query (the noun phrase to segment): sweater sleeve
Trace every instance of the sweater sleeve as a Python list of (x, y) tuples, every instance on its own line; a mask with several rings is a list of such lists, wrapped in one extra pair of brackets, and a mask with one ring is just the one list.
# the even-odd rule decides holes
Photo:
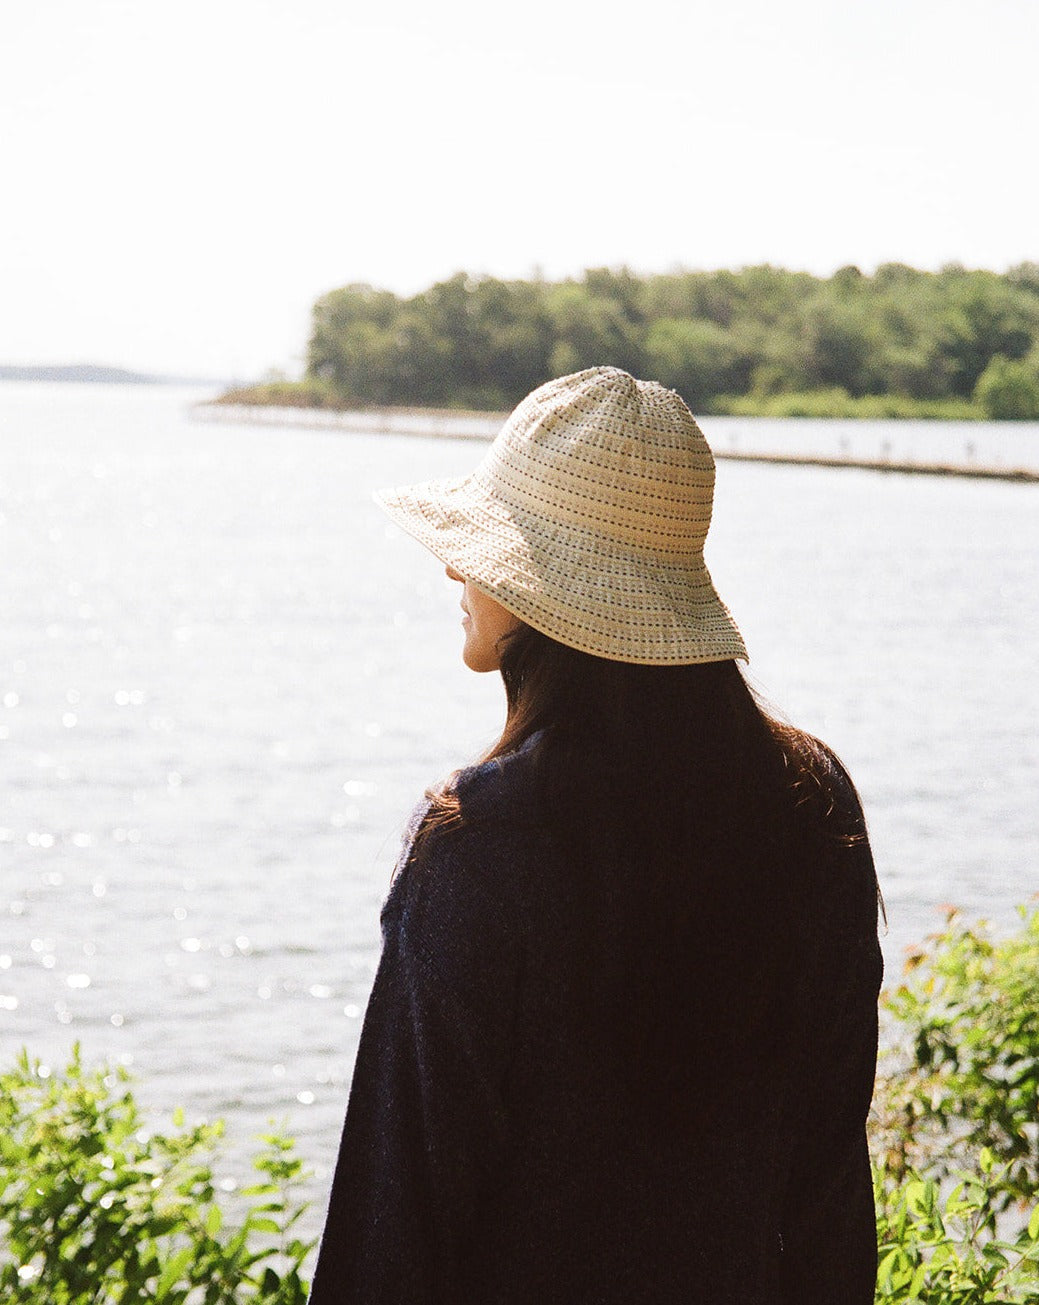
[(516, 921), (499, 891), (512, 852), (507, 837), (465, 827), (431, 836), (417, 863), (403, 866), (382, 913), (383, 951), (363, 1026), (326, 1223), (311, 1292), (311, 1305), (429, 1305), (463, 1299), (459, 1283), (483, 1192), (506, 1146), (505, 1087), (519, 979), (520, 955)]
[(780, 1300), (801, 1305), (873, 1305), (877, 1257), (871, 1168), (866, 1139), (866, 1121), (874, 1088), (878, 1026), (877, 1002), (883, 966), (877, 935), (877, 887), (872, 857), (857, 801), (851, 797), (856, 843), (834, 851), (824, 867), (828, 882), (816, 927), (821, 941), (808, 980), (808, 1018), (810, 1022), (800, 1125), (790, 1161), (788, 1186), (781, 1225), (783, 1290)]

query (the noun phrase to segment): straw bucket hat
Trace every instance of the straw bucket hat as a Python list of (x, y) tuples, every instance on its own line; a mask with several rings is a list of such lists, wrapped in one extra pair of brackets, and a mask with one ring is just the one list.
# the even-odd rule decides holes
[(702, 433), (681, 396), (658, 384), (643, 382), (618, 369), (600, 366), (550, 381), (532, 392), (513, 412), (471, 476), (434, 481), (378, 492), (375, 500), (407, 532), (522, 621), (563, 644), (606, 659), (640, 664), (684, 664), (748, 658), (740, 631), (714, 589), (702, 552), (712, 513), (715, 462)]

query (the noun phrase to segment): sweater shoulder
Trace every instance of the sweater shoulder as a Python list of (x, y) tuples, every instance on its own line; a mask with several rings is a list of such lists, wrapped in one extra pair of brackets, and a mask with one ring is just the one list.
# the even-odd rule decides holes
[(537, 751), (540, 735), (534, 735), (513, 752), (457, 772), (449, 786), (458, 800), (462, 825), (503, 826), (530, 826), (537, 823), (538, 800)]
[(467, 929), (479, 929), (480, 922), (512, 911), (516, 920), (526, 912), (518, 909), (551, 862), (537, 815), (537, 782), (533, 762), (533, 741), (515, 752), (456, 772), (448, 786), (459, 803), (458, 817), (426, 832), (422, 827), (431, 807), (428, 799), (418, 805), (411, 818), (392, 887), (383, 910), (384, 929), (395, 921), (412, 922), (431, 913)]

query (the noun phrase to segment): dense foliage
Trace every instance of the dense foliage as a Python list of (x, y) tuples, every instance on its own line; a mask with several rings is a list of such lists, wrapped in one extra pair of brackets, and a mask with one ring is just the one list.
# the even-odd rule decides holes
[(1025, 263), (1003, 274), (954, 266), (933, 273), (888, 263), (869, 275), (847, 266), (826, 279), (763, 265), (738, 271), (686, 272), (639, 277), (626, 270), (594, 269), (566, 282), (510, 281), (459, 274), (408, 299), (361, 284), (328, 292), (315, 303), (308, 353), (306, 400), (337, 406), (388, 404), (508, 409), (546, 378), (606, 362), (675, 387), (696, 411), (731, 411), (738, 395), (760, 406), (785, 395), (818, 396), (824, 410), (871, 395), (889, 398), (892, 416), (916, 412), (915, 404), (934, 405), (933, 413), (1039, 419), (1039, 264)]
[(968, 925), (951, 912), (942, 931), (909, 956), (904, 981), (883, 1000), (892, 1046), (877, 1086), (872, 1130), (880, 1255), (878, 1300), (946, 1305), (1039, 1302), (1039, 912), (1022, 912), (1022, 928), (997, 943), (982, 924)]
[(936, 1305), (1035, 1305), (1039, 1300), (1039, 1202), (1017, 1221), (1017, 1226), (1008, 1230), (1001, 1224), (1000, 1212), (1005, 1194), (1005, 1171), (986, 1150), (969, 1169), (955, 1172), (952, 1188), (945, 1193), (937, 1180), (910, 1172), (897, 1182), (881, 1167), (874, 1167), (874, 1190), (877, 1209), (878, 1248), (877, 1303)]
[(295, 1195), (304, 1173), (289, 1141), (273, 1132), (254, 1161), (258, 1180), (235, 1193), (237, 1212), (233, 1217), (219, 1200), (212, 1166), (221, 1124), (185, 1127), (179, 1116), (168, 1133), (146, 1128), (122, 1071), (84, 1069), (77, 1049), (63, 1074), (55, 1074), (23, 1053), (15, 1068), (0, 1076), (0, 1296), (7, 1305), (140, 1305), (151, 1301), (175, 1305), (303, 1305), (307, 1293), (299, 1271), (312, 1246), (293, 1231), (305, 1207)]
[(995, 943), (983, 925), (968, 926), (953, 912), (942, 931), (909, 957), (905, 981), (885, 999), (886, 1010), (894, 1019), (899, 1053), (877, 1099), (885, 1111), (876, 1136), (894, 1169), (925, 1165), (939, 1178), (949, 1173), (969, 1154), (976, 1157), (987, 1147), (1007, 1168), (1002, 1180), (1008, 1200), (1028, 1200), (1039, 1192), (1039, 910), (1024, 915), (1020, 931)]
[[(1022, 929), (1002, 941), (950, 914), (945, 927), (909, 958), (905, 980), (883, 998), (891, 1049), (882, 1065), (871, 1123), (879, 1257), (877, 1305), (1039, 1305), (1039, 910), (1022, 914)], [(0, 1076), (0, 1296), (14, 1305), (107, 1305), (166, 1302), (176, 1305), (303, 1305), (307, 1293), (301, 1270), (312, 1246), (294, 1232), (303, 1208), (295, 1191), (304, 1174), (288, 1140), (271, 1134), (255, 1162), (261, 1180), (236, 1194), (233, 1218), (217, 1198), (212, 1166), (220, 1125), (147, 1130), (121, 1072), (83, 1069), (78, 1053), (60, 1076), (23, 1056), (14, 1069)]]

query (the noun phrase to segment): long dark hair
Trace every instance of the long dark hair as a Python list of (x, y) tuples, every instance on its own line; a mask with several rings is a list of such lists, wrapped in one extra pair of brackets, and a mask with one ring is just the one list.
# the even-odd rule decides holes
[[(524, 625), (500, 646), (508, 715), (501, 736), (482, 760), (494, 762), (534, 740), (530, 762), (543, 831), (558, 850), (574, 932), (575, 990), (586, 993), (585, 1026), (613, 1046), (620, 1073), (635, 1072), (641, 1063), (692, 1065), (685, 1048), (697, 1046), (696, 1063), (728, 1064), (749, 1092), (788, 1039), (799, 975), (812, 930), (813, 877), (867, 838), (856, 796), (840, 763), (820, 741), (782, 720), (758, 701), (734, 660), (670, 667), (613, 662), (572, 649)], [(414, 854), (420, 863), (424, 841), (467, 819), (464, 801), (451, 781), (436, 791)], [(698, 1089), (686, 1082), (672, 1093), (672, 1101)]]
[[(702, 850), (705, 835), (723, 836), (729, 843), (777, 802), (788, 812), (803, 805), (835, 807), (833, 772), (836, 767), (850, 788), (850, 781), (831, 751), (817, 739), (780, 718), (755, 695), (734, 660), (664, 667), (607, 660), (570, 647), (522, 624), (499, 645), (507, 712), (503, 733), (478, 761), (491, 762), (518, 750), (536, 734), (542, 735), (538, 750), (546, 817), (562, 843), (572, 842), (574, 832), (603, 831), (593, 842), (621, 848), (666, 846), (677, 851), (691, 834)], [(432, 804), (419, 838), (465, 818), (451, 779), (428, 794)], [(865, 837), (865, 830), (854, 821), (832, 826), (833, 835), (850, 842)]]

